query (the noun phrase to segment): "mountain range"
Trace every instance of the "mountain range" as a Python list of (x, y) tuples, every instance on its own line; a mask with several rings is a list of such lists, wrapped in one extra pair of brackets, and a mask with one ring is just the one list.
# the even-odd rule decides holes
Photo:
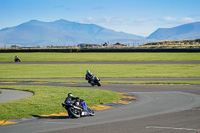
[(118, 32), (108, 29), (99, 26), (94, 24), (84, 24), (73, 22), (61, 19), (53, 22), (43, 22), (35, 20), (32, 20), (28, 22), (19, 25), (15, 27), (7, 28), (0, 30), (0, 45), (9, 45), (14, 44), (22, 46), (37, 46), (35, 45), (44, 46), (51, 46), (49, 45), (58, 46), (72, 46), (76, 45), (80, 43), (90, 43), (101, 44), (107, 41), (118, 39), (144, 39), (144, 37), (139, 36), (125, 33), (123, 32)]
[(113, 30), (107, 29), (97, 25), (93, 24), (85, 24), (74, 22), (69, 21), (61, 19), (53, 22), (43, 22), (35, 20), (32, 20), (19, 25), (14, 27), (5, 28), (0, 30), (0, 47), (8, 47), (12, 45), (16, 45), (24, 47), (39, 46), (43, 47), (44, 46), (74, 46), (81, 43), (97, 44), (101, 44), (108, 41), (112, 43), (116, 43), (116, 41), (122, 43), (143, 43), (161, 40), (174, 40), (195, 39), (200, 38), (200, 22), (186, 24), (171, 28), (160, 28), (154, 32), (149, 36), (147, 38), (140, 36), (135, 35), (122, 32), (117, 32)]
[(200, 38), (200, 22), (194, 22), (196, 23), (192, 23), (181, 25), (176, 27), (170, 28), (160, 28), (158, 29), (149, 36), (148, 35), (147, 39), (164, 40), (184, 40), (195, 39)]

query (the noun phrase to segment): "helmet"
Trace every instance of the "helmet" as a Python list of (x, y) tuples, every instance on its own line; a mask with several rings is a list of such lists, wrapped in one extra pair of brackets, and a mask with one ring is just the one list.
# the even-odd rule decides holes
[(68, 97), (73, 97), (73, 94), (72, 93), (68, 93)]
[(86, 73), (90, 73), (90, 70), (87, 70)]

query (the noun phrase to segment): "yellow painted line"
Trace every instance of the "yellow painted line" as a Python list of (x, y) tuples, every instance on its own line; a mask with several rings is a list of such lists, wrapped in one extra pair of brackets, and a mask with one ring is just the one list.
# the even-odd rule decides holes
[(64, 113), (62, 112), (58, 114), (43, 115), (40, 115), (40, 117), (55, 117), (64, 116), (68, 116), (68, 113)]
[(104, 84), (112, 84), (110, 83), (101, 83)]
[(40, 115), (40, 117), (50, 117), (52, 115)]
[(97, 105), (99, 106), (91, 107), (92, 110), (102, 110), (114, 108), (111, 106)]
[(0, 125), (4, 125), (13, 124), (19, 123), (17, 122), (8, 121), (2, 120), (4, 121), (0, 121)]
[(68, 116), (68, 113), (64, 113), (62, 112), (58, 114), (60, 114), (60, 116)]
[(119, 100), (113, 103), (117, 103), (128, 104), (129, 104), (133, 102), (134, 101), (127, 101)]
[(60, 116), (60, 114), (50, 114), (50, 116)]
[(0, 82), (1, 83), (18, 83), (16, 82), (8, 82), (4, 81), (6, 82)]
[(125, 95), (129, 95), (131, 94), (125, 93), (120, 93), (118, 94)]
[(137, 97), (127, 96), (123, 96), (123, 98), (133, 99), (137, 99)]

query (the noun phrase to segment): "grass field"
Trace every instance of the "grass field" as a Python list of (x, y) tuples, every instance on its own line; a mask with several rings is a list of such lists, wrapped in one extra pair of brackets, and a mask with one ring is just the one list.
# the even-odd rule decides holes
[(200, 53), (42, 53), (39, 52), (35, 53), (0, 53), (0, 61), (3, 62), (13, 62), (14, 60), (14, 56), (17, 55), (20, 57), (21, 61), (199, 61), (200, 59)]
[[(200, 81), (196, 80), (197, 81), (178, 81), (180, 80), (174, 81), (116, 81), (118, 80), (114, 81), (110, 81), (106, 80), (105, 82), (104, 80), (100, 82), (102, 83), (100, 84), (114, 84), (112, 83), (117, 84), (123, 83), (130, 84), (135, 84), (139, 85), (141, 84), (150, 85), (155, 84), (160, 85), (158, 84), (163, 85), (172, 85), (170, 84), (179, 85), (181, 84), (186, 85), (195, 85), (200, 84)], [(63, 84), (72, 84), (83, 83), (87, 83), (87, 81), (85, 80), (63, 80), (47, 79), (43, 79), (37, 80), (39, 79), (34, 80), (28, 79), (0, 79), (0, 83), (10, 83), (10, 84), (14, 83), (25, 82), (38, 84), (51, 83), (55, 82)]]
[(15, 119), (17, 119), (25, 117), (30, 117), (34, 115), (39, 115), (50, 114), (55, 113), (66, 112), (66, 111), (61, 105), (61, 104), (65, 99), (68, 93), (73, 93), (75, 97), (76, 96), (84, 99), (89, 107), (97, 105), (101, 103), (107, 103), (118, 100), (123, 97), (121, 97), (121, 95), (115, 92), (104, 90), (97, 89), (77, 88), (62, 87), (52, 86), (0, 86), (0, 88), (8, 89), (12, 89), (23, 90), (34, 92), (34, 96), (27, 98), (5, 103), (0, 103), (0, 120)]
[(89, 69), (96, 75), (99, 77), (199, 77), (200, 75), (200, 65), (188, 64), (183, 65), (183, 64), (145, 64), (106, 64), (14, 64), (16, 65), (10, 64), (1, 64), (0, 67), (0, 78), (2, 79), (15, 78), (67, 78), (80, 77), (84, 78), (86, 70)]
[[(48, 79), (42, 81), (51, 82), (48, 78), (69, 78), (79, 77), (84, 78), (86, 70), (89, 69), (96, 75), (101, 78), (102, 77), (200, 77), (200, 65), (188, 64), (115, 64), (20, 64), (0, 64), (0, 81), (28, 81), (27, 78), (39, 78), (41, 79), (46, 78)], [(8, 86), (0, 85), (0, 88), (9, 89), (27, 90), (28, 91), (34, 92), (34, 96), (27, 98), (6, 103), (0, 103), (0, 120), (15, 119), (37, 115), (65, 112), (64, 108), (61, 107), (61, 102), (63, 102), (68, 92), (71, 92), (80, 97), (86, 100), (89, 106), (93, 106), (102, 103), (112, 102), (113, 101), (122, 98), (119, 94), (114, 92), (95, 89), (77, 88), (42, 86)], [(0, 62), (13, 62), (15, 55), (18, 55), (22, 61), (200, 61), (200, 53), (0, 53)], [(102, 83), (119, 83), (142, 84), (199, 84), (200, 81), (102, 81)], [(56, 80), (53, 82), (87, 82), (85, 81), (68, 81)], [(36, 82), (40, 82), (42, 80), (35, 80)]]

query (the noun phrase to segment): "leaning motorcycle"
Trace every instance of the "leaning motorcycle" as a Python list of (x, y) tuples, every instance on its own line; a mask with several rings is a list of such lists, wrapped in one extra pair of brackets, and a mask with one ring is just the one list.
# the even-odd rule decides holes
[(15, 58), (14, 61), (17, 62), (21, 62), (20, 58)]
[(80, 105), (78, 104), (80, 103), (75, 102), (74, 104), (70, 103), (62, 103), (62, 106), (65, 107), (66, 111), (67, 110), (69, 117), (78, 118), (85, 116), (94, 116), (95, 114), (95, 112), (91, 109), (87, 107), (87, 111), (84, 111), (83, 107)]
[(97, 85), (97, 86), (101, 86), (100, 79), (96, 76), (94, 76), (92, 81), (90, 83), (92, 86)]

